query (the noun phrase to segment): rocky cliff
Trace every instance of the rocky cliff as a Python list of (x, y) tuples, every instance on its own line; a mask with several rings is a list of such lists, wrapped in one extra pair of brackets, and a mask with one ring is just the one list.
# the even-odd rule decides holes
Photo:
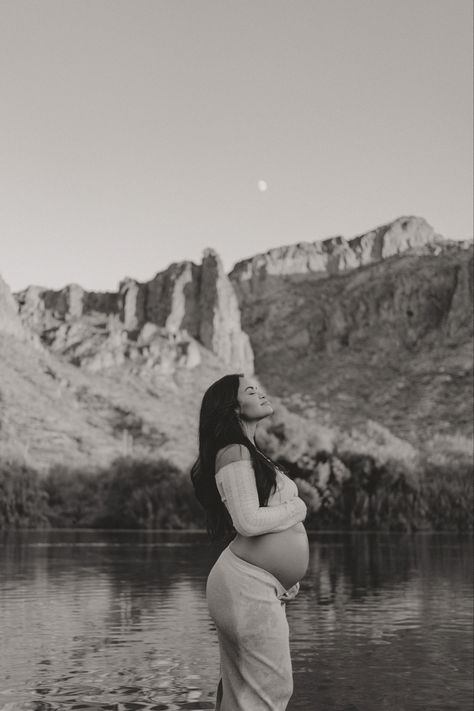
[(0, 459), (24, 458), (40, 470), (54, 462), (71, 466), (103, 466), (120, 453), (139, 457), (159, 454), (181, 467), (188, 466), (197, 449), (196, 431), (202, 394), (212, 381), (232, 370), (253, 373), (253, 354), (248, 337), (241, 329), (238, 301), (217, 253), (209, 248), (204, 252), (201, 266), (189, 261), (172, 265), (145, 284), (128, 278), (120, 283), (117, 292), (87, 292), (75, 283), (56, 291), (33, 285), (13, 297), (6, 283), (0, 281)]
[(18, 337), (22, 337), (24, 333), (23, 325), (18, 312), (19, 312), (18, 304), (12, 295), (9, 288), (2, 278), (0, 276), (0, 333), (6, 333), (14, 335)]
[(321, 278), (334, 276), (408, 252), (422, 254), (436, 254), (451, 243), (441, 237), (422, 217), (407, 216), (399, 218), (389, 223), (349, 240), (339, 236), (320, 241), (297, 243), (275, 248), (236, 263), (229, 276), (241, 299), (251, 296), (256, 297), (270, 290), (274, 284), (279, 284), (278, 277), (286, 275), (314, 276)]
[(172, 264), (145, 283), (125, 277), (115, 292), (88, 292), (73, 283), (58, 291), (32, 286), (13, 296), (4, 282), (0, 283), (0, 457), (12, 443), (42, 466), (55, 461), (104, 463), (119, 451), (162, 454), (183, 467), (195, 456), (198, 413), (203, 392), (212, 381), (229, 371), (253, 372), (275, 401), (287, 406), (299, 423), (297, 430), (316, 422), (319, 433), (353, 429), (375, 421), (416, 446), (424, 439), (441, 435), (472, 437), (472, 244), (445, 241), (420, 217), (404, 217), (349, 240), (340, 237), (277, 248), (238, 263), (227, 276), (214, 249), (205, 249), (201, 265), (188, 261)]
[[(373, 418), (414, 443), (440, 432), (472, 436), (472, 341), (473, 327), (472, 298), (473, 244), (443, 243), (432, 235), (427, 243), (353, 269), (344, 268), (336, 274), (314, 273), (298, 260), (291, 264), (284, 248), (281, 253), (283, 264), (279, 277), (276, 255), (259, 255), (260, 276), (255, 262), (250, 261), (245, 268), (234, 269), (230, 276), (239, 294), (243, 327), (249, 335), (256, 356), (255, 367), (265, 385), (272, 391), (280, 392), (296, 411), (331, 425), (351, 427)], [(242, 273), (251, 276), (242, 282)]]
[(66, 355), (71, 362), (89, 370), (99, 370), (133, 361), (137, 369), (143, 366), (169, 373), (180, 367), (194, 368), (200, 361), (199, 343), (211, 351), (230, 368), (253, 373), (253, 354), (248, 337), (241, 329), (238, 300), (217, 253), (211, 249), (205, 249), (201, 266), (189, 261), (172, 264), (148, 282), (141, 283), (129, 277), (121, 281), (117, 292), (87, 292), (78, 285), (72, 284), (58, 291), (32, 286), (16, 295), (22, 320), (51, 350)]
[(7, 334), (14, 336), (15, 338), (29, 343), (37, 349), (41, 349), (41, 344), (38, 335), (21, 319), (19, 306), (5, 281), (0, 277), (0, 336)]

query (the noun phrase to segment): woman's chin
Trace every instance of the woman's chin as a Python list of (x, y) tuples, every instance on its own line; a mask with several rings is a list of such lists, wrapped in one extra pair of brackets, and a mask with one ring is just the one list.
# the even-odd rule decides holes
[(274, 413), (274, 409), (270, 403), (266, 403), (260, 407), (263, 411), (262, 417), (266, 417), (271, 415)]

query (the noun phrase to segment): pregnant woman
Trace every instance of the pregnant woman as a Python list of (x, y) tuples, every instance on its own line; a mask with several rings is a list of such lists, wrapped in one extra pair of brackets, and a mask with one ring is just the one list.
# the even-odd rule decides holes
[(304, 524), (307, 508), (294, 482), (273, 462), (261, 452), (254, 439), (258, 422), (273, 413), (273, 408), (254, 380), (241, 374), (229, 374), (209, 386), (202, 400), (199, 427), (199, 455), (190, 473), (197, 498), (206, 511), (207, 530), (212, 540), (228, 543), (210, 571), (206, 586), (206, 597), (210, 615), (217, 629), (220, 657), (220, 672), (215, 711), (285, 711), (293, 692), (293, 678), (285, 604), (298, 594), (301, 580), (308, 568), (309, 546)]

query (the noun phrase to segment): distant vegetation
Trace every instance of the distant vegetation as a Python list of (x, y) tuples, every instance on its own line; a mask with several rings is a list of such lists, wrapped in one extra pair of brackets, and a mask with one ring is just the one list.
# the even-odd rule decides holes
[(36, 471), (26, 464), (14, 462), (0, 463), (0, 529), (9, 528), (47, 527), (50, 525), (47, 514), (48, 510), (47, 499), (47, 494)]
[[(315, 485), (324, 488), (327, 504), (321, 507), (308, 505), (307, 529), (330, 529), (408, 531), (428, 530), (472, 531), (473, 492), (471, 443), (465, 438), (437, 437), (422, 451), (414, 450), (408, 443), (403, 449), (399, 440), (387, 441), (386, 432), (374, 423), (369, 433), (340, 437), (332, 451), (321, 451), (292, 465), (282, 459), (297, 481), (302, 496), (310, 502)], [(205, 529), (205, 516), (194, 495), (189, 475), (166, 460), (137, 460), (130, 457), (119, 457), (105, 470), (85, 470), (56, 465), (45, 475), (38, 474), (30, 463), (10, 459), (0, 462), (0, 528), (67, 527), (118, 528)]]
[(410, 471), (396, 462), (381, 464), (371, 455), (343, 451), (339, 459), (329, 458), (331, 470), (337, 462), (342, 462), (350, 473), (350, 477), (341, 484), (332, 473), (328, 485), (330, 503), (309, 514), (306, 523), (307, 529), (330, 529), (408, 531), (430, 530), (445, 531), (469, 531), (473, 529), (472, 516), (473, 498), (472, 463), (463, 458), (454, 458), (447, 463), (426, 458), (418, 471)]
[[(329, 504), (309, 513), (306, 524), (310, 529), (327, 529), (412, 531), (425, 530), (452, 531), (471, 531), (473, 527), (473, 460), (472, 441), (464, 436), (437, 436), (417, 450), (408, 443), (395, 437), (385, 428), (369, 420), (366, 431), (340, 435), (332, 453), (319, 452), (315, 459), (325, 462), (329, 472), (326, 487), (330, 494)], [(303, 478), (309, 483), (318, 485), (320, 477), (317, 473), (320, 463), (311, 472), (303, 471)]]
[(48, 505), (47, 517), (52, 527), (76, 526), (80, 527), (162, 529), (185, 529), (194, 527), (198, 524), (204, 526), (204, 521), (190, 481), (176, 467), (165, 460), (134, 460), (129, 457), (120, 457), (115, 460), (107, 471), (93, 472), (71, 471), (59, 466), (54, 467), (41, 484), (47, 495)]

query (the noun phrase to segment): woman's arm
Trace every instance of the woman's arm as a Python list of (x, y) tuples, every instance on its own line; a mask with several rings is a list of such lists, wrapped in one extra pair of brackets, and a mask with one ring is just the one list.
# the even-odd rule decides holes
[(222, 500), (225, 504), (231, 516), (234, 527), (242, 536), (255, 536), (270, 532), (282, 531), (305, 519), (307, 512), (307, 507), (303, 500), (296, 495), (291, 499), (281, 504), (264, 507), (260, 507), (254, 469), (250, 459), (242, 459), (230, 462), (219, 469), (216, 474), (216, 483)]

